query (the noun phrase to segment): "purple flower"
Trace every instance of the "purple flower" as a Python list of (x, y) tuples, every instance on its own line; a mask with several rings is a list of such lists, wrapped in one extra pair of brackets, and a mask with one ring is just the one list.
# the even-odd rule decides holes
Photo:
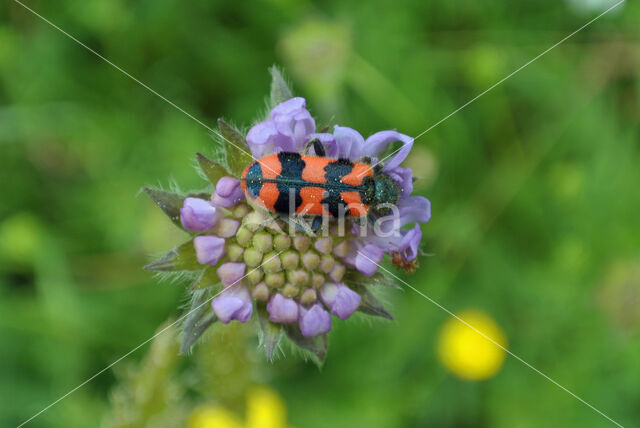
[(226, 289), (219, 295), (213, 299), (211, 304), (214, 312), (218, 318), (225, 324), (234, 319), (243, 323), (248, 321), (252, 314), (253, 307), (250, 295), (245, 286), (234, 286)]
[(309, 310), (300, 305), (300, 316), (298, 322), (302, 335), (306, 337), (311, 337), (326, 333), (331, 329), (331, 318), (329, 313), (323, 308), (321, 304), (315, 304)]
[(232, 262), (228, 262), (221, 265), (216, 271), (218, 276), (220, 280), (224, 286), (229, 286), (233, 285), (242, 279), (245, 273), (246, 265), (243, 263)]
[(222, 177), (216, 185), (216, 190), (212, 197), (212, 203), (217, 206), (227, 208), (232, 206), (246, 198), (241, 188), (241, 184), (239, 180), (231, 177)]
[(410, 223), (418, 222), (425, 223), (429, 221), (431, 217), (430, 201), (422, 196), (408, 196), (410, 197), (403, 198), (398, 202), (398, 206), (400, 217), (400, 227)]
[(351, 316), (359, 307), (361, 302), (361, 296), (343, 283), (330, 283), (324, 285), (320, 290), (320, 295), (324, 303), (331, 311), (334, 315), (338, 316), (341, 320), (345, 320)]
[(200, 264), (208, 264), (214, 266), (216, 265), (225, 253), (224, 244), (225, 246), (225, 240), (219, 237), (212, 235), (206, 235), (202, 236), (198, 236), (193, 239), (197, 259)]
[(288, 100), (276, 106), (271, 110), (270, 119), (259, 123), (251, 128), (246, 137), (247, 143), (255, 158), (260, 158), (268, 154), (283, 151), (296, 152), (302, 149), (309, 137), (315, 130), (315, 121), (305, 107), (306, 102), (304, 98), (296, 97)]
[(370, 276), (374, 275), (378, 268), (378, 265), (381, 263), (384, 253), (383, 249), (372, 243), (363, 244), (357, 244), (357, 251), (353, 263), (356, 269), (366, 276)]
[(213, 228), (219, 219), (219, 214), (214, 206), (208, 201), (198, 198), (187, 197), (184, 201), (183, 206), (180, 210), (180, 221), (184, 228), (189, 231), (199, 233), (205, 232)]
[(293, 299), (284, 297), (277, 292), (270, 300), (267, 305), (267, 309), (269, 313), (269, 318), (272, 322), (281, 323), (291, 323), (297, 321), (298, 317), (298, 303)]
[(387, 253), (400, 253), (405, 261), (410, 261), (416, 259), (418, 252), (418, 247), (422, 237), (422, 233), (419, 224), (416, 223), (412, 229), (404, 230), (398, 230), (396, 235), (390, 236), (385, 238), (381, 237), (375, 237), (375, 245), (376, 245)]

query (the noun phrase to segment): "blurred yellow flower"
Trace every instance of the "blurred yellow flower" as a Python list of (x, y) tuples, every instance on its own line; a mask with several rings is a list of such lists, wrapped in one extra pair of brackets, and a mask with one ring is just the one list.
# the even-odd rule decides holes
[[(497, 374), (503, 364), (506, 354), (505, 350), (493, 343), (473, 329), (452, 316), (442, 327), (438, 338), (437, 351), (441, 363), (456, 376), (468, 380), (482, 380), (490, 378)], [(461, 312), (457, 315), (470, 325), (502, 346), (506, 348), (507, 342), (503, 331), (491, 317), (482, 311), (473, 309)]]
[(242, 422), (234, 413), (219, 406), (203, 406), (195, 409), (189, 417), (188, 426), (190, 428), (242, 428), (245, 426)]
[(286, 411), (285, 404), (281, 397), (273, 390), (263, 386), (256, 386), (249, 391), (247, 402), (247, 419), (246, 428), (284, 428), (287, 426), (286, 421)]
[(285, 404), (281, 397), (272, 389), (262, 386), (257, 386), (250, 389), (247, 396), (247, 402), (246, 423), (240, 419), (232, 412), (219, 406), (215, 406), (207, 405), (196, 408), (189, 417), (188, 428), (284, 428), (288, 427), (286, 420), (286, 409)]

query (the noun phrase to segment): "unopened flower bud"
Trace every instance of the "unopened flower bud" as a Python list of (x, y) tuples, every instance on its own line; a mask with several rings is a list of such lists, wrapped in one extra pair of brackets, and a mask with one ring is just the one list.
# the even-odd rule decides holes
[(325, 273), (329, 273), (333, 268), (335, 261), (333, 257), (328, 255), (326, 255), (321, 257), (320, 266), (321, 271)]
[(249, 229), (250, 231), (255, 232), (261, 229), (266, 221), (264, 216), (261, 212), (255, 211), (251, 211), (243, 220), (243, 226)]
[(283, 251), (289, 248), (291, 244), (291, 238), (287, 235), (283, 234), (279, 234), (274, 237), (273, 241), (273, 245), (276, 251)]
[(252, 292), (252, 296), (256, 299), (258, 300), (265, 301), (268, 299), (269, 295), (269, 289), (265, 282), (261, 282), (257, 284)]
[(297, 321), (298, 317), (298, 305), (293, 299), (285, 297), (277, 292), (270, 300), (267, 306), (267, 310), (269, 313), (269, 318), (272, 322), (281, 323), (289, 323)]
[(323, 285), (326, 281), (324, 275), (317, 273), (313, 273), (311, 276), (311, 286), (315, 288), (317, 288)]
[(244, 323), (250, 319), (252, 313), (253, 307), (250, 295), (246, 287), (241, 286), (227, 288), (219, 295), (212, 300), (211, 305), (216, 315), (220, 321), (226, 324), (233, 320), (237, 320)]
[(183, 207), (179, 209), (181, 223), (185, 229), (192, 232), (201, 233), (212, 229), (219, 220), (220, 214), (216, 208), (208, 201), (198, 198), (193, 198), (189, 197), (184, 200)]
[(241, 226), (238, 230), (236, 234), (236, 240), (238, 244), (244, 247), (246, 247), (250, 242), (253, 235), (253, 234), (250, 230), (243, 226)]
[(319, 266), (320, 262), (320, 258), (317, 254), (313, 253), (305, 253), (302, 258), (302, 262), (305, 268), (309, 270), (313, 270), (317, 268)]
[(307, 289), (301, 294), (300, 298), (300, 302), (303, 304), (310, 304), (316, 301), (317, 297), (316, 291), (313, 289)]
[(236, 262), (240, 260), (243, 255), (244, 251), (244, 249), (240, 246), (236, 244), (230, 244), (229, 246), (228, 244), (226, 251), (230, 261)]
[(357, 310), (361, 302), (361, 296), (344, 284), (340, 283), (329, 283), (320, 288), (320, 295), (325, 305), (330, 308), (332, 313), (338, 316), (340, 319), (345, 320)]
[(297, 268), (299, 261), (299, 253), (292, 251), (287, 251), (281, 255), (282, 267), (287, 270), (292, 270)]
[(211, 235), (206, 235), (204, 236), (198, 236), (193, 240), (197, 259), (200, 264), (208, 264), (214, 266), (216, 265), (225, 253), (224, 243), (225, 244), (224, 239)]
[(236, 283), (241, 280), (245, 273), (246, 267), (245, 263), (228, 262), (221, 265), (216, 271), (219, 278), (223, 285), (228, 286), (234, 285)]
[(262, 267), (265, 272), (277, 272), (281, 270), (281, 263), (280, 259), (277, 255), (277, 253), (272, 252), (267, 254), (263, 257), (263, 263)]
[(285, 277), (284, 279), (284, 275), (281, 271), (277, 273), (269, 273), (265, 275), (265, 282), (269, 287), (276, 288), (282, 287), (283, 284), (284, 286)]
[(298, 294), (299, 290), (299, 288), (292, 284), (288, 283), (283, 287), (282, 293), (283, 295), (289, 297), (294, 297)]
[(314, 304), (308, 311), (305, 307), (300, 307), (299, 326), (304, 337), (311, 337), (328, 332), (331, 328), (331, 318), (329, 313), (323, 308), (321, 304)]
[(289, 282), (297, 286), (305, 286), (309, 284), (309, 273), (304, 270), (296, 270), (294, 271), (289, 271), (288, 276)]
[(218, 223), (215, 229), (215, 233), (219, 236), (225, 238), (229, 238), (235, 235), (240, 225), (239, 221), (233, 219), (223, 218)]
[(246, 276), (246, 278), (247, 282), (251, 285), (255, 285), (259, 283), (262, 279), (263, 273), (260, 269), (252, 269)]
[(333, 248), (333, 253), (338, 257), (342, 258), (346, 257), (349, 253), (350, 247), (348, 241), (342, 241)]
[(244, 261), (249, 267), (254, 268), (259, 266), (263, 258), (263, 253), (256, 249), (250, 248), (244, 251), (243, 258)]
[(244, 194), (240, 186), (240, 181), (231, 177), (222, 177), (216, 185), (216, 191), (212, 196), (212, 203), (217, 206), (228, 208), (236, 204), (244, 199)]
[(321, 239), (317, 240), (314, 244), (315, 249), (321, 253), (324, 254), (330, 254), (330, 253), (332, 249), (333, 241), (331, 236), (328, 236)]
[(249, 207), (245, 204), (238, 204), (233, 210), (233, 216), (239, 219), (241, 219), (245, 217), (249, 212)]
[(294, 247), (300, 252), (306, 252), (310, 246), (311, 242), (310, 238), (304, 235), (298, 235), (294, 237)]
[(337, 282), (341, 281), (346, 271), (346, 270), (345, 266), (339, 263), (336, 263), (328, 275), (333, 281)]
[(264, 253), (269, 252), (272, 248), (272, 237), (270, 233), (264, 232), (256, 232), (253, 237), (253, 246), (257, 249)]

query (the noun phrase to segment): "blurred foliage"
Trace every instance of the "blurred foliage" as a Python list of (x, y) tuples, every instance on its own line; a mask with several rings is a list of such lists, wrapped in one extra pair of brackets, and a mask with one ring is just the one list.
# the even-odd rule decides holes
[[(453, 312), (475, 306), (491, 316), (504, 331), (510, 350), (626, 426), (640, 420), (639, 262), (640, 104), (639, 4), (627, 2), (417, 140), (410, 164), (421, 179), (415, 188), (433, 201), (433, 219), (424, 229), (426, 256), (409, 282)], [(184, 239), (148, 198), (136, 196), (142, 184), (201, 191), (204, 181), (194, 172), (195, 152), (212, 153), (209, 131), (12, 1), (0, 13), (0, 426), (16, 426), (150, 337), (163, 320), (178, 314), (186, 300), (182, 283), (159, 282), (140, 266)], [(28, 1), (28, 5), (211, 127), (219, 116), (247, 127), (264, 113), (271, 64), (280, 63), (320, 123), (338, 123), (359, 129), (365, 135), (390, 127), (415, 136), (588, 21), (611, 3), (604, 0), (461, 2), (431, 1), (370, 2), (267, 0), (251, 2), (144, 0)], [(220, 329), (221, 340), (204, 341), (212, 366), (196, 362), (206, 356), (167, 357), (132, 377), (105, 372), (33, 420), (28, 426), (77, 427), (96, 426), (110, 410), (109, 393), (149, 375), (158, 383), (150, 398), (167, 400), (182, 387), (166, 385), (162, 368), (178, 363), (194, 404), (200, 394), (242, 416), (243, 388), (233, 383), (266, 382), (285, 399), (290, 424), (307, 427), (476, 426), (603, 426), (604, 418), (509, 356), (497, 376), (482, 382), (461, 381), (439, 364), (436, 353), (437, 333), (449, 316), (412, 291), (386, 293), (397, 321), (337, 323), (331, 334), (329, 355), (322, 371), (294, 356), (268, 364), (258, 355), (236, 359), (226, 354), (239, 327)], [(154, 346), (138, 350), (115, 368), (154, 357)], [(168, 332), (162, 346), (177, 347)], [(244, 338), (252, 350), (258, 339)]]

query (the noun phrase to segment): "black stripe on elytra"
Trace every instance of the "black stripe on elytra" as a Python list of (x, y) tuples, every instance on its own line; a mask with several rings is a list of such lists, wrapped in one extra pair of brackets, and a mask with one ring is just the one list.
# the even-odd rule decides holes
[(250, 167), (247, 172), (245, 176), (246, 187), (250, 197), (257, 198), (259, 194), (263, 184), (263, 177), (261, 167), (258, 162), (254, 162)]
[[(277, 155), (281, 165), (281, 173), (275, 181), (279, 192), (278, 197), (274, 205), (274, 211), (289, 214), (290, 208), (295, 211), (302, 203), (302, 198), (299, 191), (304, 187), (309, 185), (302, 180), (302, 173), (305, 167), (305, 163), (302, 159), (300, 153), (286, 152), (281, 152)], [(290, 194), (295, 198), (291, 207), (290, 206)]]
[(354, 164), (347, 159), (339, 159), (329, 163), (325, 166), (326, 192), (322, 203), (327, 205), (327, 208), (333, 217), (338, 217), (341, 211), (347, 216), (349, 211), (347, 205), (341, 197), (341, 189), (344, 185), (341, 180), (353, 170)]

